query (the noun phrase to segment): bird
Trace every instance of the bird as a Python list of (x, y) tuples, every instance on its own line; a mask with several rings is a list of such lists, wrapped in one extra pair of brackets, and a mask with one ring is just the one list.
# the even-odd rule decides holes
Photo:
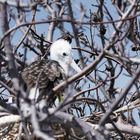
[[(65, 35), (55, 41), (54, 41), (50, 47), (50, 59), (47, 59), (37, 60), (26, 67), (22, 72), (22, 78), (24, 81), (27, 87), (28, 94), (28, 98), (31, 100), (35, 100), (38, 101), (42, 99), (47, 97), (48, 101), (52, 100), (55, 96), (52, 89), (59, 84), (67, 79), (69, 75), (69, 71), (71, 68), (75, 70), (77, 72), (81, 72), (81, 68), (77, 65), (72, 56), (72, 47), (71, 45), (72, 39), (70, 35)], [(60, 89), (60, 91), (58, 91), (57, 95), (61, 95), (63, 93)]]

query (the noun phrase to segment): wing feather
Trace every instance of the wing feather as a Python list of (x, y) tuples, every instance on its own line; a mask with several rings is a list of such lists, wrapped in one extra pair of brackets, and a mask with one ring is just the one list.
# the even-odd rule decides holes
[(46, 60), (48, 61), (44, 60), (40, 60), (33, 62), (33, 63), (24, 69), (22, 73), (22, 77), (25, 82), (27, 85), (28, 89), (31, 89), (33, 87), (37, 84), (39, 88), (39, 89), (46, 88), (49, 84), (49, 82), (54, 82), (53, 86), (54, 86), (58, 85), (61, 81), (65, 80), (65, 76), (64, 71), (61, 66), (60, 66), (58, 62), (51, 60)]

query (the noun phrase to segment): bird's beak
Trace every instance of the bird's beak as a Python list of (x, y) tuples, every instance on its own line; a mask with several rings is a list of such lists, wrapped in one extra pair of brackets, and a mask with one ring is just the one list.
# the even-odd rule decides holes
[(70, 65), (77, 73), (82, 71), (75, 62), (73, 59), (70, 64)]

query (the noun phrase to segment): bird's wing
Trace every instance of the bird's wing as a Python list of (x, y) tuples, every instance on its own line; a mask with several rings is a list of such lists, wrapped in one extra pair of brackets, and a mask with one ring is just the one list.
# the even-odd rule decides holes
[(22, 77), (26, 84), (28, 88), (28, 89), (32, 89), (31, 88), (36, 86), (36, 84), (39, 88), (39, 89), (43, 88), (47, 88), (47, 87), (50, 82), (54, 82), (54, 86), (55, 86), (65, 79), (65, 75), (63, 70), (61, 66), (60, 66), (58, 62), (50, 60), (40, 60), (33, 62), (33, 63), (24, 69), (22, 73)]

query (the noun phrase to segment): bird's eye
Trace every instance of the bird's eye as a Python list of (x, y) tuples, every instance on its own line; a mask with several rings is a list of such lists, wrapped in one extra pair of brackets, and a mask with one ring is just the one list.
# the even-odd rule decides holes
[(67, 56), (67, 55), (64, 51), (63, 56)]

